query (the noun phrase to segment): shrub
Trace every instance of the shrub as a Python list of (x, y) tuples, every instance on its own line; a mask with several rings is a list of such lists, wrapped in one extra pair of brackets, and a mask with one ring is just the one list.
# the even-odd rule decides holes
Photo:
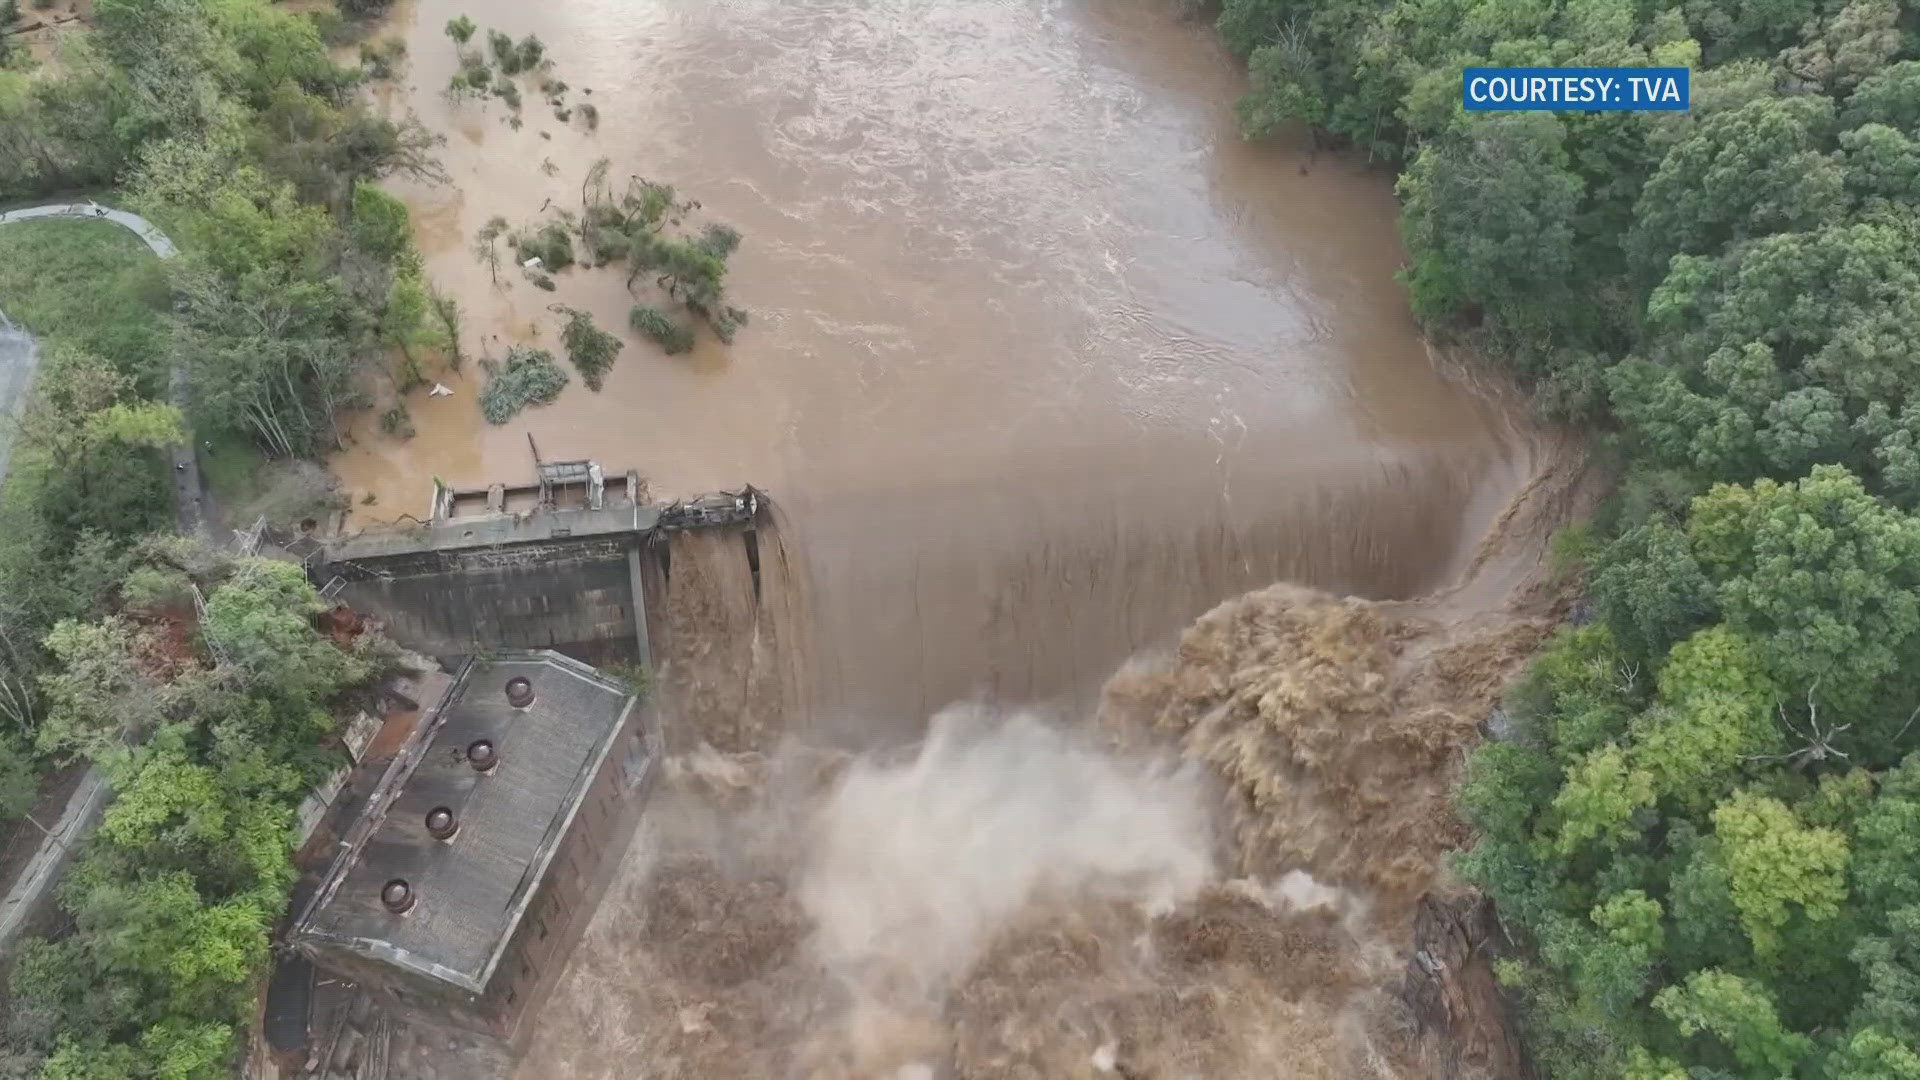
[(490, 29), (487, 33), (489, 51), (504, 72), (510, 75), (517, 73), (520, 69), (518, 65), (518, 51), (510, 36), (497, 30)]
[(558, 310), (569, 317), (562, 333), (562, 340), (570, 360), (581, 375), (588, 388), (597, 392), (602, 388), (605, 372), (611, 367), (623, 347), (623, 343), (615, 336), (596, 327), (589, 313), (562, 305)]
[(708, 313), (703, 311), (719, 339), (726, 344), (731, 344), (738, 329), (748, 323), (749, 317), (748, 312), (743, 309), (728, 305), (722, 305), (717, 312)]
[(576, 107), (576, 111), (586, 122), (589, 129), (597, 129), (599, 121), (599, 112), (596, 106), (590, 103), (584, 103)]
[(532, 71), (539, 67), (544, 58), (544, 44), (537, 36), (529, 34), (519, 42), (515, 49), (515, 55), (519, 71)]
[(711, 223), (705, 226), (698, 242), (699, 246), (717, 258), (723, 260), (729, 257), (741, 242), (741, 235), (733, 227), (720, 223)]
[(388, 38), (376, 44), (361, 44), (359, 51), (362, 66), (369, 77), (376, 79), (393, 79), (400, 61), (407, 55), (404, 41), (398, 38)]
[(141, 566), (131, 571), (122, 584), (122, 595), (127, 607), (138, 610), (154, 610), (172, 607), (182, 607), (191, 603), (191, 579), (183, 572), (170, 567), (154, 566)]
[(527, 405), (547, 404), (557, 397), (569, 380), (565, 372), (559, 368), (550, 352), (524, 345), (510, 347), (504, 363), (485, 362), (491, 378), (479, 398), (484, 417), (492, 424), (505, 424)]
[(530, 233), (516, 233), (511, 241), (521, 261), (537, 256), (542, 260), (543, 268), (549, 271), (558, 271), (571, 266), (575, 262), (570, 230), (563, 223), (550, 221)]
[(503, 74), (496, 79), (492, 86), (491, 92), (493, 96), (501, 98), (512, 109), (518, 111), (522, 106), (522, 100), (518, 86)]
[(456, 18), (448, 21), (445, 27), (445, 32), (456, 44), (464, 46), (471, 39), (477, 28), (472, 19), (464, 14)]
[(630, 313), (630, 325), (635, 331), (659, 344), (667, 354), (673, 355), (690, 351), (694, 343), (694, 336), (691, 329), (675, 321), (658, 309), (643, 305), (636, 305)]
[[(321, 39), (327, 46), (336, 47), (350, 43), (360, 35), (362, 29), (350, 23), (334, 8), (322, 8), (304, 13), (315, 28)], [(51, 0), (35, 0), (36, 7), (51, 7)]]
[(462, 68), (456, 78), (464, 83), (469, 88), (476, 91), (484, 91), (492, 83), (493, 75), (484, 57), (475, 52), (462, 51), (460, 58)]
[(410, 417), (410, 413), (404, 403), (397, 403), (381, 414), (380, 425), (385, 433), (403, 440), (412, 438), (416, 433)]

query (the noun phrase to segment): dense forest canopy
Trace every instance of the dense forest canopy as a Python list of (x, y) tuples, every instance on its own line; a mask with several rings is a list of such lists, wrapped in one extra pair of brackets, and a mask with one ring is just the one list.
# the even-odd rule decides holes
[[(1479, 838), (1459, 869), (1494, 895), (1524, 957), (1504, 962), (1544, 1075), (1560, 1078), (1920, 1078), (1920, 437), (1920, 9), (1880, 0), (1225, 0), (1218, 27), (1252, 75), (1239, 115), (1250, 137), (1297, 122), (1399, 169), (1411, 301), (1435, 330), (1464, 337), (1534, 387), (1545, 412), (1594, 423), (1623, 480), (1593, 528), (1574, 537), (1587, 562), (1591, 620), (1561, 632), (1511, 697), (1509, 735), (1476, 754), (1460, 801)], [(1465, 114), (1459, 72), (1467, 65), (1692, 66), (1692, 110), (1643, 114)]]

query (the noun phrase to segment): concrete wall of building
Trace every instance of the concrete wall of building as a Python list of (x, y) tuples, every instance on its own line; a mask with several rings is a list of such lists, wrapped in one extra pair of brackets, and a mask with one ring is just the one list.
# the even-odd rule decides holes
[(644, 699), (632, 713), (594, 780), (574, 822), (543, 879), (539, 894), (524, 918), (487, 989), (488, 1010), (501, 1018), (503, 1035), (511, 1044), (521, 1041), (558, 983), (567, 961), (610, 884), (630, 843), (657, 769), (661, 748), (657, 735), (659, 723)]

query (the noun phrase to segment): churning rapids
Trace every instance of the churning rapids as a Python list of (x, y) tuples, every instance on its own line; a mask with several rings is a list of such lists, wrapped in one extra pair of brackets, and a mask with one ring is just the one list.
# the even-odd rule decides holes
[[(545, 455), (640, 469), (660, 496), (752, 482), (774, 494), (779, 524), (759, 603), (733, 545), (694, 536), (676, 541), (665, 693), (677, 724), (669, 781), (520, 1066), (521, 1077), (1419, 1076), (1420, 1050), (1386, 1001), (1415, 899), (1444, 878), (1445, 786), (1505, 672), (1551, 617), (1537, 587), (1538, 538), (1579, 487), (1565, 451), (1424, 346), (1393, 275), (1401, 260), (1390, 184), (1364, 164), (1297, 145), (1245, 145), (1233, 127), (1238, 70), (1210, 32), (1151, 0), (548, 0), (416, 0), (395, 15), (412, 60), (392, 99), (447, 135), (448, 186), (396, 186), (413, 210), (431, 278), (463, 302), (470, 352), (557, 334), (556, 300), (624, 329), (629, 301), (617, 270), (563, 273), (556, 293), (493, 286), (468, 241), (490, 216), (531, 223), (545, 205), (574, 206), (590, 162), (673, 184), (744, 235), (728, 290), (754, 317), (735, 343), (672, 358), (632, 338), (598, 395), (579, 387), (499, 428), (482, 422), (472, 367), (450, 398), (410, 398), (417, 438), (395, 443), (366, 416), (333, 466), (362, 521), (420, 510), (432, 475), (463, 484), (525, 476), (529, 433)], [(545, 43), (557, 75), (600, 109), (599, 131), (557, 121), (533, 96), (516, 131), (499, 103), (443, 97), (455, 60), (441, 25), (458, 15)]]

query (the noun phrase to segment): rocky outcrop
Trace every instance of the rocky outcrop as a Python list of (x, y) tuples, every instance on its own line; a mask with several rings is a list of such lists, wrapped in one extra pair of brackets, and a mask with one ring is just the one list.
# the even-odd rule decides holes
[(1430, 894), (1419, 902), (1414, 921), (1414, 945), (1399, 994), (1416, 1023), (1416, 1050), (1429, 1076), (1444, 1080), (1534, 1080), (1535, 1076), (1514, 1025), (1511, 1011), (1491, 966), (1505, 940), (1491, 901), (1476, 894), (1444, 899)]

